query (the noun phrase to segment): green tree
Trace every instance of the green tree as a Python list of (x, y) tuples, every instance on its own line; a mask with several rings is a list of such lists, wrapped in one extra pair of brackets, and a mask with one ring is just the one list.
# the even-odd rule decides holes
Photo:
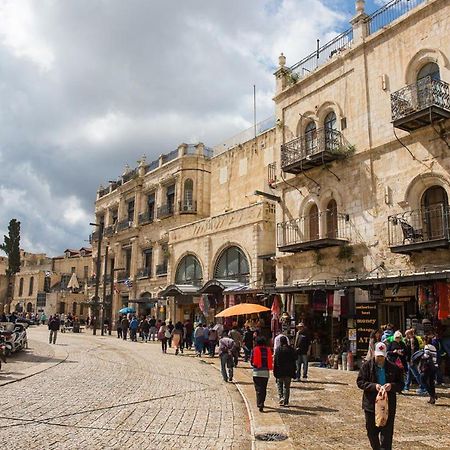
[(8, 236), (4, 235), (4, 243), (0, 245), (0, 249), (8, 256), (8, 267), (6, 271), (8, 282), (8, 286), (6, 298), (6, 306), (3, 299), (0, 300), (0, 312), (6, 311), (8, 314), (10, 311), (10, 305), (12, 300), (14, 279), (15, 274), (19, 272), (21, 264), (20, 257), (20, 222), (15, 219), (11, 219), (8, 228)]

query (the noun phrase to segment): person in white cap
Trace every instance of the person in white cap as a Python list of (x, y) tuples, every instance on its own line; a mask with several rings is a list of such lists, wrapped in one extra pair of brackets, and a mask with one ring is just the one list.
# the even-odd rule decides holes
[[(363, 390), (362, 407), (365, 413), (367, 435), (373, 450), (392, 450), (392, 445), (395, 415), (396, 413), (396, 393), (401, 392), (403, 385), (402, 372), (395, 364), (386, 359), (387, 351), (386, 343), (380, 342), (375, 345), (374, 357), (363, 364), (359, 372), (357, 380), (357, 386)], [(378, 391), (383, 388), (388, 394), (389, 413), (387, 422), (385, 426), (380, 428), (375, 426), (375, 402)]]

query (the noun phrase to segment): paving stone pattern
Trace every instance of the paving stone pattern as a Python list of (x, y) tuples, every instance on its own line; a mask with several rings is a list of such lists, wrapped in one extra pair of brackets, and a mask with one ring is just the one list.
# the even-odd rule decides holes
[[(132, 343), (109, 337), (91, 337), (86, 335), (60, 334), (56, 346), (64, 346), (69, 355), (66, 361), (34, 376), (2, 387), (2, 407), (0, 411), (0, 448), (31, 449), (114, 449), (118, 448), (153, 449), (251, 449), (248, 417), (242, 400), (234, 386), (222, 382), (219, 373), (213, 368), (187, 356), (163, 355), (157, 343)], [(31, 346), (39, 347), (51, 358), (51, 352), (45, 343), (48, 334), (44, 328), (29, 329)]]

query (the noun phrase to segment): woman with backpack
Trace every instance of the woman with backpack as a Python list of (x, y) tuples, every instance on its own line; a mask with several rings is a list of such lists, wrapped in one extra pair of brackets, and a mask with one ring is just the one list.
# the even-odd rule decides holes
[(168, 339), (170, 337), (170, 333), (167, 327), (165, 322), (162, 322), (158, 330), (158, 332), (157, 336), (161, 343), (163, 353), (167, 353)]
[(296, 367), (296, 352), (289, 344), (287, 337), (283, 335), (279, 339), (279, 346), (275, 352), (274, 361), (274, 367), (273, 371), (277, 382), (279, 397), (279, 404), (286, 406), (289, 404), (290, 389), (291, 381), (295, 377)]
[(260, 412), (263, 412), (267, 391), (267, 387), (270, 371), (273, 367), (273, 358), (271, 349), (266, 345), (266, 341), (264, 337), (260, 336), (256, 338), (256, 344), (251, 355), (251, 364), (253, 368), (253, 380), (256, 392), (257, 406)]

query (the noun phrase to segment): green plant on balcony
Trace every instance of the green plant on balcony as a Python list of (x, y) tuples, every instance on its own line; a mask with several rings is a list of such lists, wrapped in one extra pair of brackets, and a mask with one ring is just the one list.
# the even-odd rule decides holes
[(331, 150), (331, 153), (336, 155), (341, 156), (346, 158), (351, 156), (356, 152), (356, 148), (354, 145), (350, 144), (340, 144), (342, 145), (333, 146)]
[(354, 249), (352, 246), (348, 245), (344, 245), (339, 248), (339, 252), (338, 253), (337, 258), (342, 261), (345, 260), (350, 261), (352, 258), (354, 254)]

